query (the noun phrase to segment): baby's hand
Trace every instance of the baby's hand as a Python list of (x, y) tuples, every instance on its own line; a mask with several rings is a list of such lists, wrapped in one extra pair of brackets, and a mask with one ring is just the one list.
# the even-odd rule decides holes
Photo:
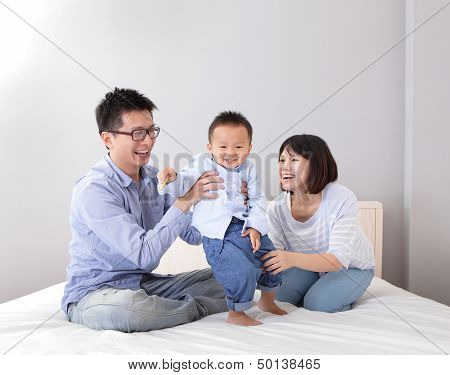
[(165, 168), (157, 174), (157, 176), (159, 184), (161, 190), (164, 189), (165, 185), (172, 182), (176, 180), (177, 176), (177, 175), (176, 171), (172, 168), (169, 167)]
[(253, 228), (249, 228), (241, 235), (244, 237), (249, 235), (250, 236), (250, 240), (252, 244), (253, 249), (253, 253), (257, 252), (259, 249), (261, 245), (260, 239), (261, 235), (260, 232)]

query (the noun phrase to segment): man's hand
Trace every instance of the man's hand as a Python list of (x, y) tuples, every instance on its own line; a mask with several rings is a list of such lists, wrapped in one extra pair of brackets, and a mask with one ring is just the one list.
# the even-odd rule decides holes
[(179, 198), (175, 201), (174, 205), (180, 209), (185, 212), (193, 205), (203, 199), (214, 199), (218, 198), (218, 194), (210, 192), (212, 191), (225, 189), (223, 184), (224, 180), (218, 176), (218, 171), (209, 171), (202, 174), (197, 181), (192, 187), (184, 196)]
[(244, 237), (249, 236), (252, 244), (253, 249), (253, 253), (257, 252), (259, 249), (261, 245), (260, 236), (261, 238), (261, 233), (255, 229), (253, 228), (249, 228), (243, 232), (242, 236)]
[(157, 177), (160, 184), (167, 184), (176, 180), (177, 176), (177, 175), (176, 171), (172, 168), (168, 167), (166, 167), (157, 174)]

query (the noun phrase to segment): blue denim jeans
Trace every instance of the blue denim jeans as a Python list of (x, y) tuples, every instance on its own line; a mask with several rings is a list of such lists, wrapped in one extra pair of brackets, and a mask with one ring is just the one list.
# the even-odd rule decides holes
[(319, 273), (297, 268), (291, 268), (281, 273), (283, 282), (281, 287), (277, 291), (276, 300), (290, 303), (309, 310), (326, 312), (330, 313), (344, 311), (351, 309), (351, 305), (361, 297), (367, 289), (373, 279), (374, 270), (345, 269), (335, 272), (329, 272), (319, 278)]
[(194, 321), (211, 314), (227, 311), (223, 286), (215, 280), (211, 268), (202, 270), (182, 273), (175, 275), (166, 275), (148, 274), (141, 281), (141, 289), (136, 290), (115, 288), (106, 286), (89, 293), (78, 302), (69, 305), (68, 315), (71, 322), (81, 324), (96, 330), (115, 330), (125, 332), (140, 332), (167, 328)]
[(242, 237), (243, 221), (235, 218), (234, 217), (226, 232), (223, 240), (213, 239), (207, 237), (203, 237), (203, 245), (207, 259), (214, 273), (216, 279), (224, 286), (228, 310), (243, 311), (253, 307), (253, 300), (255, 291), (255, 287), (261, 290), (272, 290), (281, 284), (281, 276), (268, 273), (262, 273), (262, 263), (260, 259), (263, 255), (270, 251), (275, 250), (273, 243), (267, 235), (261, 237), (261, 248), (254, 254), (249, 236)]

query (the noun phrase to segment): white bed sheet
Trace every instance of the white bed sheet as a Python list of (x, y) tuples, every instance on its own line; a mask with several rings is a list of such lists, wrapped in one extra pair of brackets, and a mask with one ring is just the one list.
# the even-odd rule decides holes
[(164, 330), (129, 334), (112, 331), (95, 331), (67, 321), (63, 312), (59, 308), (64, 282), (18, 299), (0, 305), (0, 353), (17, 354), (233, 354), (436, 354), (450, 353), (450, 307), (418, 296), (396, 287), (376, 277), (366, 293), (351, 311), (332, 314), (308, 311), (285, 303), (280, 304), (290, 313), (286, 316), (275, 316), (260, 311), (255, 307), (248, 313), (263, 321), (263, 325), (255, 327), (241, 327), (231, 325), (225, 322), (226, 313), (210, 316), (196, 322)]

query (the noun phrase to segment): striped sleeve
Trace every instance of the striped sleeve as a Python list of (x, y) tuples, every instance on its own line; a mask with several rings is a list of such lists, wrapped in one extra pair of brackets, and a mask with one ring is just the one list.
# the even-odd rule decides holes
[(284, 221), (284, 218), (280, 218), (277, 214), (275, 207), (275, 202), (272, 202), (269, 206), (267, 211), (267, 215), (268, 227), (269, 233), (268, 234), (276, 249), (287, 249), (287, 242), (285, 234), (282, 227), (279, 223)]
[(116, 253), (121, 255), (143, 270), (151, 271), (157, 267), (162, 256), (189, 222), (189, 216), (174, 206), (167, 210), (161, 220), (153, 229), (146, 231), (138, 224), (134, 215), (127, 211), (118, 191), (112, 184), (100, 179), (88, 180), (78, 185), (74, 194), (73, 203), (79, 221), (83, 223), (105, 244)]
[(348, 268), (351, 261), (355, 256), (355, 241), (358, 236), (357, 207), (357, 200), (355, 195), (351, 194), (343, 203), (340, 208), (336, 207), (336, 214), (332, 213), (335, 218), (330, 233), (328, 253), (335, 255), (344, 268)]

